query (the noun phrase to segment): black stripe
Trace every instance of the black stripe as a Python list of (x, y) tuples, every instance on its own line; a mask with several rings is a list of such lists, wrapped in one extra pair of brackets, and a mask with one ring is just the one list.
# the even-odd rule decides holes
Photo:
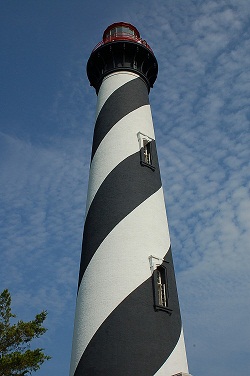
[(92, 151), (92, 159), (99, 145), (105, 136), (116, 123), (126, 115), (138, 108), (149, 103), (147, 86), (144, 81), (140, 78), (136, 78), (123, 85), (113, 92), (107, 100), (103, 106), (97, 118), (95, 126), (93, 142)]
[(169, 263), (168, 270), (168, 281), (169, 295), (173, 311), (170, 316), (167, 312), (159, 311), (155, 312), (153, 306), (152, 280), (150, 278), (143, 283), (124, 300), (107, 318), (97, 331), (89, 343), (79, 362), (76, 370), (74, 376), (109, 376), (113, 375), (126, 376), (150, 376), (154, 375), (168, 358), (174, 349), (179, 339), (181, 331), (181, 320), (172, 257), (170, 249), (164, 259)]
[(154, 171), (146, 166), (141, 166), (140, 161), (140, 151), (128, 157), (115, 167), (106, 178), (97, 192), (91, 204), (85, 221), (82, 248), (82, 254), (79, 277), (79, 285), (80, 285), (83, 274), (95, 252), (101, 243), (117, 224), (133, 210), (161, 187), (161, 181), (155, 144), (155, 141), (152, 141), (152, 151), (155, 169)]

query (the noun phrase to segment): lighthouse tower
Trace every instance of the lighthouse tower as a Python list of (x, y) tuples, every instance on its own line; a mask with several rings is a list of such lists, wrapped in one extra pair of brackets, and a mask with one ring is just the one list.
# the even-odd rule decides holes
[(82, 249), (73, 341), (70, 376), (156, 376), (188, 375), (188, 370), (176, 284), (161, 180), (157, 156), (154, 131), (148, 94), (156, 79), (158, 70), (157, 61), (151, 49), (135, 27), (128, 23), (120, 22), (111, 25), (104, 32), (102, 41), (93, 49), (87, 65), (87, 72), (90, 83), (95, 89), (98, 97), (92, 152)]

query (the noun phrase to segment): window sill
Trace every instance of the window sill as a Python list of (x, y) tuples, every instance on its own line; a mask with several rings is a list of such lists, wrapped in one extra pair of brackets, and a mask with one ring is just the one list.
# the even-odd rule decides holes
[(170, 316), (172, 314), (173, 310), (168, 307), (166, 307), (159, 305), (154, 305), (155, 312), (156, 311), (161, 311), (159, 310), (167, 312)]
[(145, 166), (149, 168), (153, 171), (155, 171), (155, 167), (152, 165), (148, 163), (141, 161), (140, 160), (140, 164), (143, 166)]

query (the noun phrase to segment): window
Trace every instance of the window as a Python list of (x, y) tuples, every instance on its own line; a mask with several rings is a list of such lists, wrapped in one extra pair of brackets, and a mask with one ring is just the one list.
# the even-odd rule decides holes
[(158, 303), (160, 306), (167, 307), (167, 289), (165, 268), (159, 266), (156, 270), (157, 289), (157, 293), (158, 297), (157, 296)]
[(150, 263), (150, 267), (152, 275), (153, 295), (153, 299), (154, 307), (156, 311), (161, 310), (165, 311), (170, 314), (173, 312), (169, 304), (170, 303), (170, 299), (168, 285), (167, 271), (168, 267), (168, 262), (159, 258), (150, 255), (149, 259)]
[(152, 164), (151, 146), (151, 142), (150, 142), (145, 139), (143, 139), (143, 156), (144, 162), (148, 164)]
[(153, 165), (153, 142), (154, 140), (147, 136), (139, 132), (138, 135), (139, 144), (140, 148), (140, 162), (142, 166), (146, 166), (152, 169), (153, 170), (155, 170), (155, 167)]
[(112, 36), (130, 36), (130, 35), (134, 36), (134, 30), (130, 29), (129, 27), (123, 26), (116, 26), (116, 27), (112, 29), (109, 32), (111, 37)]

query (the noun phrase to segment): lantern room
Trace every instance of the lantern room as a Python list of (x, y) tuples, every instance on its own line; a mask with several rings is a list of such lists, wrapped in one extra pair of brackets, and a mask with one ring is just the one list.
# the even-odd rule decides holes
[(140, 35), (138, 30), (132, 25), (128, 23), (123, 22), (119, 22), (111, 25), (104, 31), (103, 36), (103, 42), (106, 43), (117, 40), (129, 40), (129, 39), (134, 41), (136, 40), (140, 40)]
[(104, 32), (103, 35), (103, 39), (95, 48), (102, 44), (104, 44), (116, 41), (127, 41), (136, 42), (144, 45), (144, 46), (152, 51), (150, 47), (145, 40), (143, 40), (140, 36), (140, 34), (136, 27), (135, 27), (131, 24), (123, 22), (117, 22), (119, 23), (114, 23), (107, 28)]

